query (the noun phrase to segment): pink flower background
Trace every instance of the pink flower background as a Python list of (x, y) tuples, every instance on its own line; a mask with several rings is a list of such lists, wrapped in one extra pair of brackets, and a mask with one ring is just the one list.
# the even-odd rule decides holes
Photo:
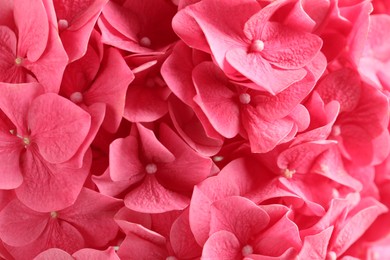
[(390, 61), (390, 2), (386, 0), (44, 0), (0, 0), (0, 257), (4, 259), (38, 260), (61, 259), (157, 259), (170, 260), (193, 259), (252, 259), (256, 260), (287, 259), (390, 259), (390, 137), (389, 133)]

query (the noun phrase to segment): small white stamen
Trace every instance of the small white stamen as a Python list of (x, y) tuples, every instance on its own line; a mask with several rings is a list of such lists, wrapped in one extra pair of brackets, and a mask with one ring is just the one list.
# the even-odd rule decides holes
[(19, 66), (20, 65), (22, 64), (23, 60), (22, 58), (18, 57), (15, 59), (15, 64)]
[(29, 138), (27, 137), (23, 137), (22, 139), (25, 146), (31, 145), (30, 144), (31, 142)]
[(66, 30), (69, 26), (69, 22), (65, 19), (60, 19), (58, 22), (58, 27), (60, 31)]
[(332, 128), (332, 135), (338, 137), (336, 136), (340, 136), (341, 132), (341, 129), (339, 125), (334, 125)]
[(339, 191), (335, 188), (333, 188), (332, 191), (332, 197), (335, 198), (339, 198), (340, 196), (340, 195)]
[(327, 260), (336, 260), (337, 258), (337, 254), (333, 251), (329, 251), (331, 252), (328, 252), (327, 256)]
[(291, 170), (287, 168), (283, 170), (282, 169), (282, 174), (285, 178), (290, 179), (291, 179), (296, 172), (295, 170)]
[(117, 251), (119, 250), (119, 246), (113, 246), (113, 248), (116, 252)]
[(157, 168), (156, 164), (152, 163), (150, 163), (146, 165), (145, 169), (148, 174), (153, 174), (157, 172)]
[(222, 156), (215, 156), (211, 159), (215, 162), (219, 162), (223, 160), (225, 158)]
[(58, 213), (56, 211), (52, 211), (51, 213), (50, 211), (50, 216), (53, 218), (57, 218), (58, 217)]
[(150, 38), (146, 37), (142, 37), (140, 40), (140, 45), (144, 47), (149, 47), (151, 46), (151, 42)]
[(16, 135), (16, 130), (15, 129), (11, 129), (9, 132), (13, 135)]
[(253, 41), (250, 47), (250, 52), (260, 52), (264, 50), (264, 42), (260, 40), (257, 40)]
[(75, 92), (71, 94), (70, 99), (73, 102), (77, 104), (82, 103), (83, 99), (83, 94), (80, 92)]
[(249, 255), (253, 253), (253, 247), (249, 245), (247, 245), (243, 247), (242, 250), (242, 254), (244, 257)]
[(242, 93), (241, 95), (240, 93), (239, 99), (242, 104), (249, 104), (251, 100), (251, 96), (247, 93)]

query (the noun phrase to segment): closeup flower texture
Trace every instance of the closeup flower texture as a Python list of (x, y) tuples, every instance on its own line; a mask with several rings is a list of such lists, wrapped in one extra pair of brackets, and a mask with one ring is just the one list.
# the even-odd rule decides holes
[(241, 260), (280, 259), (369, 260), (390, 259), (390, 2), (386, 0), (33, 0), (0, 0), (0, 258), (7, 260), (91, 259), (112, 260)]

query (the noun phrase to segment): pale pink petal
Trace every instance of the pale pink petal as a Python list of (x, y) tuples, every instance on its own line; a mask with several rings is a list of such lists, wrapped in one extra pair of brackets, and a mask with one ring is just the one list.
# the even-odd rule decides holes
[(114, 248), (111, 247), (103, 251), (98, 250), (89, 248), (85, 248), (80, 250), (76, 252), (72, 255), (75, 259), (80, 260), (92, 260), (90, 259), (97, 260), (120, 260), (119, 256), (115, 252)]
[(326, 229), (317, 234), (308, 236), (305, 237), (303, 243), (302, 247), (298, 255), (299, 258), (306, 259), (326, 259), (327, 255), (327, 250), (330, 239), (332, 234), (333, 228), (334, 227), (330, 227)]

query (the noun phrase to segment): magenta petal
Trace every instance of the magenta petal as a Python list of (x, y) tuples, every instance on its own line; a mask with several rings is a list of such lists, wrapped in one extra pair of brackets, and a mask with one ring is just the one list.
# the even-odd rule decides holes
[(304, 78), (307, 72), (303, 69), (295, 69), (289, 70), (279, 69), (274, 67), (258, 53), (248, 53), (246, 49), (242, 48), (235, 48), (230, 50), (226, 54), (226, 58), (230, 65), (253, 82), (257, 84), (259, 89), (267, 91), (272, 94), (276, 94), (290, 86), (292, 84)]
[(18, 40), (18, 55), (21, 55), (23, 59), (26, 55), (30, 62), (34, 62), (38, 60), (43, 53), (46, 48), (47, 43), (49, 35), (49, 25), (45, 8), (42, 1), (32, 1), (14, 0), (14, 12), (15, 22), (18, 28), (19, 35)]
[(198, 98), (196, 101), (208, 118), (215, 129), (222, 135), (226, 137), (231, 138), (237, 135), (240, 127), (239, 118), (239, 113), (240, 113), (238, 104), (236, 100), (236, 94), (230, 89), (228, 80), (221, 70), (219, 70), (212, 62), (203, 62), (196, 67), (193, 71), (193, 77), (197, 92), (198, 92)]
[(82, 168), (76, 169), (69, 167), (66, 163), (62, 164), (51, 164), (44, 161), (36, 151), (27, 151), (21, 159), (22, 163), (22, 171), (24, 174), (24, 180), (21, 186), (15, 190), (17, 197), (27, 206), (34, 210), (42, 212), (47, 212), (62, 209), (74, 203), (78, 196), (81, 190), (89, 171), (92, 159), (91, 153), (87, 153), (84, 159), (84, 163)]
[(178, 193), (169, 190), (163, 187), (157, 180), (155, 176), (146, 176), (143, 182), (138, 186), (129, 192), (126, 196), (124, 200), (126, 207), (133, 210), (146, 213), (160, 213), (168, 211), (177, 210), (181, 210), (188, 206), (189, 202), (189, 198)]
[(261, 53), (263, 57), (272, 64), (280, 68), (287, 69), (298, 69), (308, 64), (319, 52), (322, 46), (322, 39), (315, 35), (308, 33), (296, 31), (294, 29), (275, 23), (270, 22), (265, 25), (261, 40), (264, 41), (264, 49)]
[(44, 159), (51, 163), (62, 163), (74, 156), (78, 149), (85, 139), (89, 131), (91, 122), (91, 116), (79, 107), (70, 101), (55, 94), (45, 94), (35, 99), (31, 105), (29, 112), (29, 126), (31, 130), (31, 138), (38, 146), (40, 152)]
[(240, 259), (241, 255), (241, 246), (239, 240), (230, 232), (222, 230), (211, 235), (204, 245), (202, 253), (202, 259), (212, 260), (217, 259)]
[(32, 210), (24, 205), (18, 200), (14, 198), (0, 213), (0, 237), (2, 241), (9, 245), (14, 246), (23, 246), (28, 244), (32, 242), (38, 238), (42, 233), (46, 227), (49, 221), (50, 215), (43, 213), (36, 212)]

